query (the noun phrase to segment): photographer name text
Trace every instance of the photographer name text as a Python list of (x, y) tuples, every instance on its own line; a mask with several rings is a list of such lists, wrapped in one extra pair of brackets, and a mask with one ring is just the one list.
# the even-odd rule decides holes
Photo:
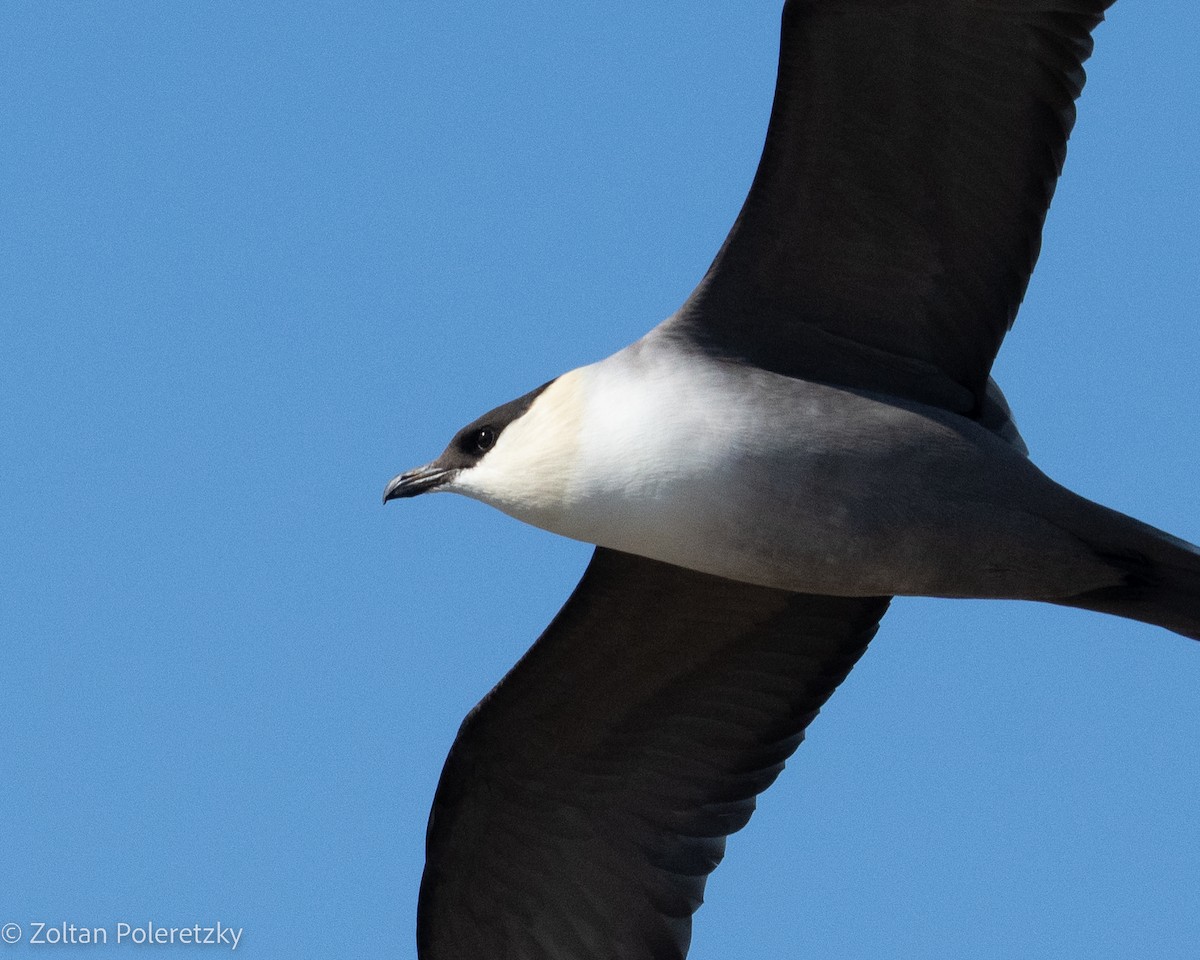
[(87, 926), (69, 922), (29, 921), (26, 925), (26, 935), (22, 935), (20, 925), (10, 923), (5, 925), (3, 940), (10, 945), (23, 939), (31, 946), (43, 946), (102, 944), (168, 945), (177, 944), (222, 946), (232, 951), (237, 949), (244, 928), (234, 928), (217, 921), (214, 925), (166, 926), (150, 921), (136, 923), (122, 922), (106, 926)]

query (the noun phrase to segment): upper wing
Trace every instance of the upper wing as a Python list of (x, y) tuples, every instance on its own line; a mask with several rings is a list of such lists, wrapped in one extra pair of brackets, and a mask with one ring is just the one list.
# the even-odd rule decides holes
[(418, 949), (421, 960), (477, 960), (486, 956), (538, 960), (659, 960), (684, 957), (690, 940), (691, 915), (701, 902), (705, 880), (724, 854), (725, 836), (743, 827), (754, 809), (756, 795), (773, 781), (823, 703), (864, 651), (889, 600), (808, 596), (751, 586), (598, 547), (580, 585), (537, 643), (465, 720), (444, 768), (431, 813), (418, 919)]
[(668, 325), (713, 350), (780, 373), (898, 394), (974, 415), (979, 409), (992, 361), (1017, 311), (1039, 251), (1042, 225), (1063, 162), (1094, 29), (1112, 0), (788, 0), (784, 8), (780, 62), (774, 105), (760, 165), (743, 209), (704, 280)]

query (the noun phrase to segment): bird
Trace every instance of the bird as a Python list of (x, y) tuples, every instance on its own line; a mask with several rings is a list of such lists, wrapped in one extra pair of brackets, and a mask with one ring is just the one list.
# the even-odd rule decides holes
[(1039, 252), (1042, 227), (1063, 164), (1093, 33), (1112, 0), (786, 0), (776, 92), (762, 158), (744, 206), (706, 275), (676, 314), (606, 360), (570, 371), (466, 425), (434, 461), (390, 480), (383, 501), (442, 491), (470, 496), (545, 530), (597, 545), (582, 581), (541, 637), (463, 722), (435, 792), (416, 924), (421, 958), (683, 958), (707, 878), (820, 709), (868, 647), (893, 595), (1037, 600), (1128, 617), (1200, 640), (1200, 548), (1067, 491), (1034, 466), (990, 367), (1019, 307)]

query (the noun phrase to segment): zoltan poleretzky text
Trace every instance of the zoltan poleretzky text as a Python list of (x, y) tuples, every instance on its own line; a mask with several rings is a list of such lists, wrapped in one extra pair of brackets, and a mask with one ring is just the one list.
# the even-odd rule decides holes
[(220, 946), (232, 951), (237, 949), (244, 928), (235, 928), (218, 921), (210, 925), (166, 926), (149, 921), (135, 923), (121, 922), (106, 926), (86, 926), (64, 921), (57, 923), (38, 921), (29, 921), (27, 943), (31, 946), (44, 946), (98, 944), (129, 944), (143, 946), (180, 944)]

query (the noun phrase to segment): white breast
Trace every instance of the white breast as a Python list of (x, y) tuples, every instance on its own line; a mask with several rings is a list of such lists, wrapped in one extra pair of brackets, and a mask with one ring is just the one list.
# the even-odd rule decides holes
[(680, 357), (649, 338), (584, 371), (588, 384), (580, 424), (580, 437), (560, 531), (566, 535), (666, 561), (697, 567), (721, 546), (721, 530), (733, 520), (747, 433), (753, 429), (751, 409), (735, 378), (711, 360), (680, 363)]
[(603, 361), (562, 375), (534, 401), (527, 413), (503, 431), (494, 449), (475, 467), (463, 473), (452, 489), (486, 502), (519, 519), (561, 535), (677, 563), (710, 546), (714, 506), (734, 484), (740, 430), (746, 425), (719, 365), (709, 362), (685, 364), (653, 334)]

